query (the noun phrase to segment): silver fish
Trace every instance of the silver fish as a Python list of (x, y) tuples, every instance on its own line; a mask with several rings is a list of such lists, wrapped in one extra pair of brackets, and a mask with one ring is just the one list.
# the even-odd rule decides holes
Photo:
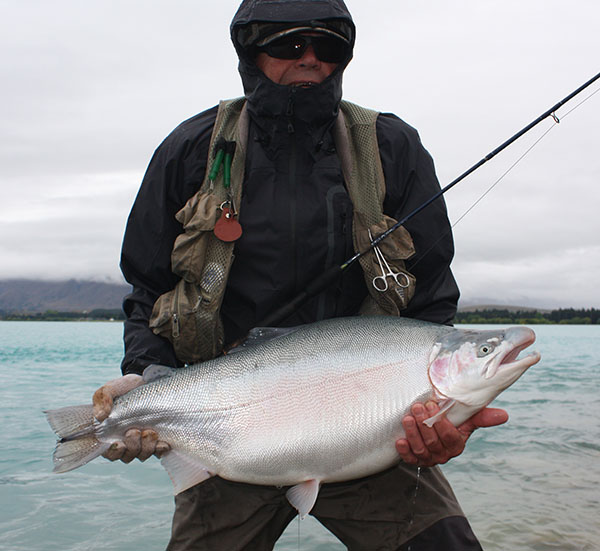
[(379, 472), (399, 462), (394, 442), (404, 435), (401, 420), (415, 401), (437, 400), (442, 411), (427, 421), (431, 425), (444, 414), (456, 426), (484, 407), (541, 358), (537, 352), (519, 359), (518, 354), (536, 340), (533, 330), (523, 327), (486, 331), (466, 330), (404, 318), (386, 317), (337, 318), (286, 330), (255, 330), (253, 339), (259, 341), (227, 355), (180, 370), (151, 365), (144, 373), (145, 384), (116, 399), (110, 416), (100, 424), (93, 417), (91, 405), (69, 407), (46, 412), (49, 423), (60, 438), (54, 453), (54, 472), (65, 472), (79, 467), (103, 453), (130, 428), (152, 428), (173, 448), (160, 459), (173, 481), (176, 494), (215, 475), (234, 481), (263, 485), (292, 486), (285, 495), (303, 517), (312, 509), (322, 483), (350, 480)]

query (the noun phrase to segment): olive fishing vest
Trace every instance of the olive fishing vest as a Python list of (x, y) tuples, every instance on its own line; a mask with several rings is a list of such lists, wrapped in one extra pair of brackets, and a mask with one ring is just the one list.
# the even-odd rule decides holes
[[(209, 169), (222, 137), (228, 142), (237, 142), (231, 166), (231, 188), (224, 187), (224, 174), (219, 174), (212, 182), (208, 168), (201, 188), (175, 216), (185, 229), (176, 239), (172, 254), (172, 271), (182, 278), (173, 290), (160, 296), (154, 306), (149, 325), (154, 332), (170, 340), (179, 359), (188, 363), (214, 358), (222, 351), (224, 334), (219, 312), (233, 258), (234, 242), (221, 241), (214, 234), (215, 225), (223, 216), (224, 209), (240, 206), (248, 129), (248, 117), (243, 98), (220, 103), (209, 149)], [(385, 196), (385, 185), (375, 128), (378, 113), (343, 101), (334, 131), (336, 145), (347, 189), (353, 204), (353, 236), (355, 251), (364, 251), (370, 244), (369, 229), (374, 238), (390, 227), (396, 221), (383, 214), (382, 206)], [(447, 481), (438, 467), (422, 469), (403, 463), (374, 477), (374, 481), (384, 475), (384, 481), (393, 480), (392, 492), (405, 497), (406, 507), (394, 508), (393, 519), (383, 508), (381, 517), (396, 523), (403, 529), (403, 539), (408, 540), (443, 518), (464, 515)], [(415, 254), (410, 233), (400, 228), (378, 245), (391, 270), (405, 274), (410, 286), (405, 288), (394, 286), (390, 280), (386, 292), (379, 292), (373, 285), (373, 278), (382, 274), (375, 252), (369, 252), (360, 259), (369, 294), (361, 308), (361, 314), (399, 315), (414, 294), (415, 279), (405, 268), (404, 260)], [(388, 479), (392, 471), (400, 471), (399, 476)]]
[[(155, 334), (165, 337), (172, 343), (177, 356), (182, 362), (189, 363), (211, 359), (219, 355), (223, 349), (224, 332), (219, 313), (233, 259), (234, 241), (225, 241), (215, 236), (215, 226), (233, 222), (231, 217), (241, 203), (249, 120), (244, 97), (220, 102), (209, 148), (209, 160), (203, 184), (175, 216), (185, 231), (176, 238), (171, 259), (172, 271), (182, 278), (173, 290), (161, 295), (155, 303), (149, 324)], [(353, 239), (355, 251), (365, 251), (373, 239), (397, 222), (383, 213), (383, 202), (385, 198), (385, 181), (376, 135), (377, 112), (342, 100), (334, 129), (334, 136), (347, 190), (353, 205)], [(405, 261), (415, 253), (411, 236), (405, 228), (401, 227), (378, 245), (380, 254), (371, 251), (359, 259), (370, 294), (361, 307), (361, 314), (399, 315), (413, 296), (416, 282), (414, 276), (406, 270)], [(382, 257), (392, 271), (400, 273), (406, 286), (395, 285), (390, 277), (385, 291), (378, 290), (373, 284), (375, 276), (382, 276)], [(220, 150), (223, 155), (224, 143), (234, 143), (235, 150), (231, 164), (224, 163), (224, 171), (217, 173), (209, 168)]]

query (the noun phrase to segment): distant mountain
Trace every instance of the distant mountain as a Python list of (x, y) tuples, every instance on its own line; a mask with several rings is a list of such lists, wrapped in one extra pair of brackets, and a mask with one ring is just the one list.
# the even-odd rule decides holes
[[(62, 312), (83, 312), (99, 309), (113, 310), (121, 308), (123, 297), (130, 292), (130, 286), (124, 283), (114, 283), (72, 279), (60, 281), (53, 281), (18, 279), (0, 280), (0, 313), (42, 313), (51, 310)], [(465, 303), (461, 301), (458, 312), (470, 312), (486, 310), (507, 310), (511, 312), (519, 312), (537, 311), (541, 313), (547, 313), (551, 310), (536, 308), (529, 306), (511, 306), (499, 304), (479, 304)]]
[(97, 309), (120, 309), (123, 297), (130, 292), (130, 286), (126, 284), (90, 281), (84, 281), (72, 279), (67, 281), (50, 281), (19, 279), (11, 279), (9, 280), (0, 280), (0, 312), (10, 313), (14, 312), (25, 313), (45, 312), (49, 310), (54, 310), (64, 312), (82, 312)]
[(497, 304), (487, 304), (469, 305), (461, 306), (459, 303), (458, 312), (464, 312), (489, 311), (493, 310), (500, 311), (506, 311), (514, 313), (519, 312), (538, 312), (543, 314), (552, 312), (550, 309), (545, 309), (529, 306), (520, 306)]

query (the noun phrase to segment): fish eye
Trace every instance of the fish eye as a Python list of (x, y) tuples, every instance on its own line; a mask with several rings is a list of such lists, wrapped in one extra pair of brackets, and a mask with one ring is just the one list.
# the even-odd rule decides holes
[(494, 349), (494, 346), (490, 344), (484, 344), (479, 347), (478, 353), (478, 357), (482, 357), (487, 355), (491, 353)]

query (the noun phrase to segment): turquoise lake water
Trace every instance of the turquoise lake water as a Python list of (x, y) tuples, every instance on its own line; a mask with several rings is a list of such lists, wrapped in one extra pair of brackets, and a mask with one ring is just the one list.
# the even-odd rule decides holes
[[(170, 480), (156, 459), (124, 465), (99, 459), (76, 471), (60, 475), (51, 474), (55, 438), (44, 417), (42, 410), (89, 402), (94, 389), (118, 375), (122, 349), (122, 325), (116, 323), (23, 322), (0, 322), (0, 551), (162, 551), (168, 541), (173, 504)], [(542, 359), (493, 404), (508, 410), (511, 417), (507, 425), (475, 432), (464, 454), (443, 467), (482, 545), (488, 551), (524, 550), (583, 551), (600, 550), (600, 326), (535, 326), (539, 341), (533, 346), (542, 353)], [(276, 547), (278, 551), (306, 550), (331, 551), (346, 548), (311, 517), (304, 521), (291, 523)]]

